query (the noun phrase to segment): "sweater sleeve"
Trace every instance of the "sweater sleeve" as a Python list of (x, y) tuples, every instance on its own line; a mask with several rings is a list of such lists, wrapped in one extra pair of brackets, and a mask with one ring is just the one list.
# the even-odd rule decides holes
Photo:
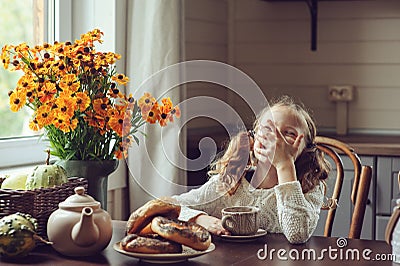
[(201, 214), (207, 214), (215, 216), (218, 210), (217, 206), (223, 205), (223, 201), (222, 199), (224, 196), (217, 192), (218, 176), (213, 176), (204, 184), (198, 188), (194, 189), (182, 194), (173, 196), (173, 197), (182, 207), (179, 219), (183, 221), (187, 221)]
[(275, 186), (275, 190), (277, 202), (278, 218), (283, 234), (285, 235), (289, 242), (294, 244), (306, 242), (315, 230), (319, 217), (320, 210), (323, 200), (323, 191), (321, 186), (316, 187), (308, 193), (303, 194), (299, 181), (292, 181), (294, 182), (289, 182)]

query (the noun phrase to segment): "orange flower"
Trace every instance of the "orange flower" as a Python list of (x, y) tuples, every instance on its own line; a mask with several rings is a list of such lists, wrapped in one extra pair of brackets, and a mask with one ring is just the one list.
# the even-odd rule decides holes
[(129, 135), (129, 136), (123, 138), (123, 141), (119, 143), (119, 148), (115, 153), (115, 154), (118, 159), (122, 159), (124, 157), (128, 157), (128, 153), (129, 147), (131, 147), (134, 141), (132, 136)]
[(60, 97), (55, 100), (56, 107), (57, 106), (54, 110), (57, 114), (60, 113), (60, 115), (64, 116), (68, 118), (72, 118), (74, 115), (75, 110), (77, 109), (77, 105), (76, 100), (75, 98), (65, 97)]
[(116, 83), (112, 83), (110, 89), (108, 91), (108, 95), (113, 98), (123, 98), (124, 96), (122, 92), (121, 94), (121, 91), (117, 88)]
[(171, 100), (169, 96), (168, 98), (163, 98), (162, 101), (163, 105), (169, 110), (168, 112), (172, 109), (173, 105)]
[(142, 116), (144, 120), (152, 124), (153, 124), (160, 120), (160, 112), (157, 101), (148, 112), (142, 112)]
[(113, 76), (112, 75), (112, 80), (116, 82), (121, 85), (124, 85), (129, 82), (129, 78), (127, 77), (123, 74), (117, 74)]
[(100, 134), (105, 134), (104, 129), (106, 125), (106, 121), (104, 117), (98, 115), (91, 111), (87, 111), (89, 112), (86, 112), (86, 116), (84, 116), (84, 120), (88, 123), (89, 126), (95, 128), (93, 129), (98, 130), (103, 133)]
[(70, 131), (69, 122), (68, 118), (66, 118), (61, 116), (54, 118), (54, 119), (53, 123), (55, 127), (59, 129), (65, 133), (69, 132)]
[(138, 103), (140, 110), (141, 108), (142, 113), (146, 113), (150, 111), (152, 108), (154, 103), (156, 103), (156, 99), (149, 93), (147, 92), (139, 99)]
[(169, 117), (170, 122), (173, 122), (173, 117), (176, 116), (178, 118), (180, 118), (181, 114), (180, 108), (177, 106), (176, 106), (171, 110), (170, 114), (172, 114)]
[(41, 129), (43, 126), (47, 126), (51, 124), (53, 120), (52, 107), (48, 105), (43, 105), (39, 107), (38, 107), (35, 118), (36, 118), (36, 121), (40, 126)]
[(10, 57), (8, 51), (12, 50), (13, 47), (10, 45), (5, 45), (4, 47), (3, 45), (2, 52), (0, 58), (3, 64), (4, 69), (8, 69), (8, 67), (10, 63)]
[(26, 101), (26, 96), (25, 92), (20, 90), (15, 90), (17, 91), (12, 92), (9, 98), (10, 107), (13, 112), (17, 112), (18, 111), (25, 105)]
[(38, 87), (38, 83), (35, 82), (34, 77), (30, 76), (25, 74), (19, 79), (17, 85), (20, 90), (25, 92), (27, 98), (29, 102), (33, 102), (35, 98), (35, 92), (36, 92)]
[(120, 159), (128, 157), (128, 149), (125, 149), (123, 145), (120, 143), (119, 142), (119, 147), (114, 153), (115, 157), (118, 159)]
[(43, 84), (39, 89), (38, 93), (38, 97), (40, 102), (43, 103), (49, 102), (53, 100), (53, 98), (57, 91), (56, 86), (56, 84), (52, 82), (47, 80)]
[(88, 96), (86, 92), (80, 92), (76, 93), (76, 95), (77, 100), (76, 101), (78, 108), (78, 109), (80, 112), (84, 112), (90, 105), (91, 101), (89, 96)]
[(35, 117), (34, 119), (30, 121), (29, 126), (30, 129), (34, 131), (38, 131), (43, 128), (41, 125), (40, 126), (38, 122)]
[(122, 136), (128, 135), (131, 129), (131, 122), (130, 117), (126, 115), (123, 113), (118, 113), (111, 117), (108, 123), (111, 129), (115, 131), (118, 135), (118, 136)]
[(93, 101), (93, 105), (94, 111), (100, 115), (106, 115), (107, 113), (107, 109), (109, 105), (109, 99), (107, 98), (98, 98)]
[(63, 76), (60, 81), (59, 84), (60, 88), (64, 90), (68, 90), (76, 92), (79, 88), (80, 86), (80, 82), (74, 74), (68, 74), (64, 76)]
[(164, 106), (160, 106), (159, 109), (160, 116), (159, 117), (159, 122), (162, 127), (165, 126), (166, 126), (167, 122), (169, 119), (171, 109), (170, 106), (166, 105), (162, 105)]

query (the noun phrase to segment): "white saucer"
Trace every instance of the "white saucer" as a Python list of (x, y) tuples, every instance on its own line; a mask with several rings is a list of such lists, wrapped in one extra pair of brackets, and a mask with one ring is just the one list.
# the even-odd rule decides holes
[(245, 236), (239, 235), (220, 235), (219, 237), (224, 240), (238, 242), (243, 242), (252, 241), (262, 237), (266, 235), (267, 233), (267, 231), (263, 229), (258, 229), (258, 231), (253, 235), (243, 235)]

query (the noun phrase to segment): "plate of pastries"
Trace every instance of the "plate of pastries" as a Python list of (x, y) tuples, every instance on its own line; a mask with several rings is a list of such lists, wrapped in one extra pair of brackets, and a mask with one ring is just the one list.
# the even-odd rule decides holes
[(112, 246), (118, 252), (128, 256), (134, 257), (146, 262), (157, 263), (173, 263), (180, 262), (212, 252), (216, 247), (211, 241), (211, 234), (203, 227), (193, 222), (187, 222), (178, 220), (181, 208), (178, 204), (174, 203), (172, 199), (155, 199), (149, 201), (135, 211), (131, 213), (126, 226), (126, 236)]

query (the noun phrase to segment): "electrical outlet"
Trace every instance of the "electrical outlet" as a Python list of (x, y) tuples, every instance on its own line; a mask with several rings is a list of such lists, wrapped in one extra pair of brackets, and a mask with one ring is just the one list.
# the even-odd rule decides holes
[(337, 102), (339, 101), (346, 102), (352, 101), (354, 97), (354, 86), (352, 85), (333, 85), (328, 88), (328, 97), (330, 101)]

